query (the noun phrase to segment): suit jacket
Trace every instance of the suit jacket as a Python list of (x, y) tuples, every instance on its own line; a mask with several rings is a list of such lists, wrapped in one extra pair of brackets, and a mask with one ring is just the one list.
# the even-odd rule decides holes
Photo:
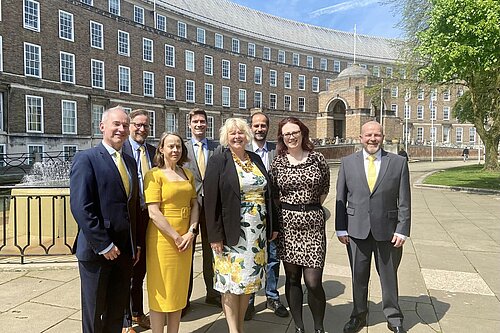
[(136, 240), (136, 222), (140, 207), (138, 192), (139, 187), (137, 177), (132, 177), (138, 173), (135, 161), (126, 154), (122, 154), (124, 162), (131, 176), (131, 194), (127, 197), (119, 172), (113, 159), (101, 142), (99, 145), (81, 152), (75, 155), (70, 174), (70, 204), (72, 213), (78, 225), (78, 233), (75, 242), (76, 255), (79, 260), (84, 261), (99, 260), (99, 253), (113, 243), (119, 248), (123, 255), (135, 256)]
[[(136, 233), (137, 245), (144, 249), (145, 249), (145, 243), (146, 231), (149, 220), (148, 214), (142, 214), (143, 218), (137, 221), (136, 229)], [(152, 145), (146, 142), (146, 150), (150, 160), (151, 164), (151, 168), (156, 166), (154, 159), (156, 151), (156, 148)], [(129, 156), (135, 160), (135, 159), (129, 139), (124, 142), (122, 149), (123, 154)], [(139, 177), (139, 173), (135, 174)], [(137, 160), (136, 163), (137, 166)]]
[[(223, 241), (225, 245), (232, 246), (237, 245), (240, 234), (241, 206), (240, 186), (235, 164), (232, 157), (230, 149), (226, 149), (223, 153), (214, 155), (209, 159), (206, 171), (204, 184), (205, 192), (205, 211), (208, 239), (209, 242)], [(273, 231), (278, 231), (277, 214), (276, 210), (272, 202), (271, 189), (271, 183), (268, 174), (260, 157), (251, 151), (247, 151), (251, 160), (260, 170), (267, 180), (267, 188), (265, 193), (266, 209), (266, 219), (267, 225), (266, 232), (269, 240)]]
[[(269, 170), (271, 165), (271, 164), (274, 159), (276, 155), (276, 144), (268, 141), (266, 141), (267, 143), (268, 154)], [(254, 152), (252, 143), (250, 143), (246, 146), (246, 150), (247, 150)]]
[(350, 155), (342, 159), (337, 181), (336, 212), (335, 222), (337, 231), (347, 231), (350, 236), (360, 239), (366, 239), (371, 232), (376, 241), (391, 241), (394, 232), (409, 236), (411, 220), (411, 202), (408, 165), (405, 158), (382, 150), (380, 169), (372, 194), (370, 192), (364, 167), (364, 159), (362, 151)]
[[(188, 138), (185, 143), (187, 149), (189, 161), (184, 164), (194, 175), (195, 184), (197, 195), (198, 202), (200, 209), (203, 207), (203, 203), (202, 198), (204, 193), (203, 190), (203, 179), (201, 175), (199, 170), (195, 153), (192, 140)], [(221, 149), (220, 145), (217, 143), (207, 139), (207, 143), (208, 155), (207, 161), (215, 154), (220, 153)]]

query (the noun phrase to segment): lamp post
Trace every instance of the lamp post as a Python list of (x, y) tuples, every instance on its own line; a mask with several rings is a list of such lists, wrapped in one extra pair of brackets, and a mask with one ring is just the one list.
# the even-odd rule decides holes
[(435, 115), (433, 103), (433, 99), (434, 97), (432, 93), (431, 95), (430, 108), (431, 126), (431, 131), (430, 129), (431, 137), (431, 162), (434, 162), (434, 139), (435, 135), (434, 128), (434, 115)]
[(409, 98), (408, 94), (408, 90), (405, 95), (405, 107), (404, 111), (405, 125), (405, 131), (404, 135), (405, 139), (405, 150), (408, 154), (408, 114), (407, 114)]

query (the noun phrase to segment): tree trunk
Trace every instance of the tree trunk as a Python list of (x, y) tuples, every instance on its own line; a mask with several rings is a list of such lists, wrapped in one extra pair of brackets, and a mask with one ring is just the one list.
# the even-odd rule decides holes
[(485, 145), (485, 159), (484, 170), (495, 171), (500, 171), (498, 160), (498, 151), (499, 137), (493, 137), (490, 135), (486, 135), (483, 141)]

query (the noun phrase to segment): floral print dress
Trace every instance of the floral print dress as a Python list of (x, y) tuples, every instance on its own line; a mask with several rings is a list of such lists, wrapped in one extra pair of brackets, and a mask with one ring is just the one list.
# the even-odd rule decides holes
[(227, 292), (238, 295), (254, 293), (261, 289), (265, 282), (266, 248), (266, 208), (264, 194), (267, 183), (266, 178), (255, 165), (251, 172), (246, 172), (239, 166), (235, 164), (240, 182), (241, 206), (240, 236), (238, 243), (234, 246), (224, 245), (222, 253), (219, 255), (214, 252), (214, 289), (222, 293)]

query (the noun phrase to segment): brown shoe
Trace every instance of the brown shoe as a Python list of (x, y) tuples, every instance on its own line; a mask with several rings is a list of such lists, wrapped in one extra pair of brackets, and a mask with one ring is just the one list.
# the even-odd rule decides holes
[(122, 333), (136, 333), (136, 332), (133, 327), (125, 327), (127, 328), (122, 328)]
[(142, 314), (144, 315), (136, 316), (132, 316), (132, 321), (137, 324), (141, 327), (146, 329), (150, 329), (151, 325), (149, 316)]

